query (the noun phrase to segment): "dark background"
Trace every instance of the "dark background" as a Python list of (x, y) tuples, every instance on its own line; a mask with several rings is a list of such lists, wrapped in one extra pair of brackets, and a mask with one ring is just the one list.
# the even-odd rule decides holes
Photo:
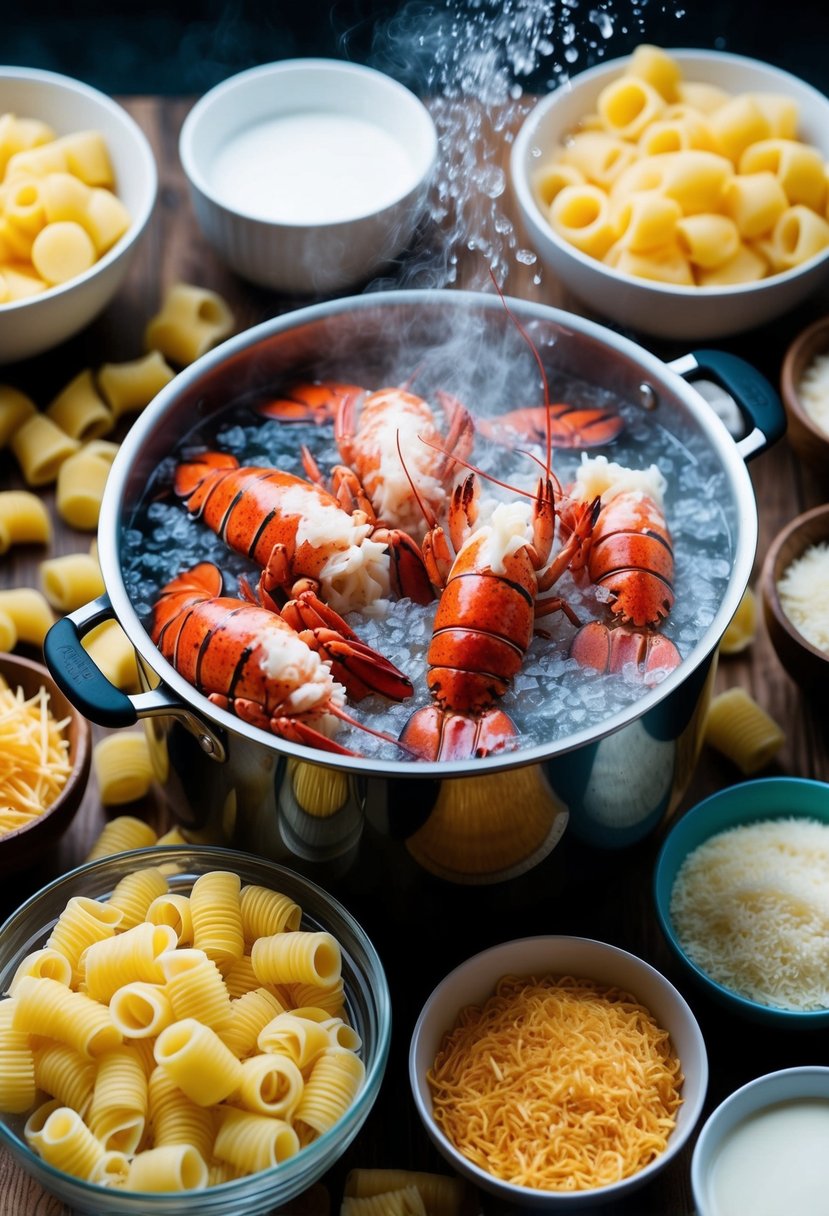
[[(245, 0), (204, 0), (203, 4), (104, 3), (99, 0), (42, 0), (38, 3), (3, 4), (1, 58), (6, 64), (36, 66), (70, 74), (110, 93), (198, 94), (238, 70), (281, 58), (316, 55), (348, 59), (382, 68), (417, 90), (428, 89), (431, 53), (429, 32), (464, 5), (493, 14), (515, 12), (549, 15), (554, 50), (533, 73), (518, 80), (525, 91), (544, 92), (567, 66), (561, 58), (565, 25), (572, 21), (581, 50), (575, 72), (602, 58), (623, 55), (644, 39), (666, 47), (693, 46), (713, 48), (753, 56), (789, 69), (829, 93), (829, 0), (604, 0), (443, 0), (382, 3), (371, 0), (276, 0), (269, 5)], [(599, 36), (592, 13), (611, 17), (614, 31), (609, 37)]]

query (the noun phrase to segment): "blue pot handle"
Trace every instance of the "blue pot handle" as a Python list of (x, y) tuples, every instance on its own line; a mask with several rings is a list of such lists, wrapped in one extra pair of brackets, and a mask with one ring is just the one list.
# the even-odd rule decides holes
[(712, 380), (733, 397), (741, 413), (749, 422), (746, 435), (736, 442), (738, 449), (745, 460), (749, 460), (781, 439), (786, 432), (786, 414), (780, 397), (768, 380), (750, 364), (738, 356), (720, 350), (700, 349), (677, 361), (672, 367), (687, 379), (704, 377)]
[(108, 596), (104, 595), (56, 622), (47, 633), (43, 645), (45, 662), (58, 687), (86, 718), (100, 725), (108, 727), (121, 727), (134, 725), (139, 717), (131, 698), (111, 683), (95, 664), (81, 644), (81, 639), (95, 626), (114, 615)]

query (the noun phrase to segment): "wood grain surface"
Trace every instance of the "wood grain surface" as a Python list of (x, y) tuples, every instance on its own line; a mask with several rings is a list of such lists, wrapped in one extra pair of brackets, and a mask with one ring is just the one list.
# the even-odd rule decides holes
[[(351, 886), (352, 910), (374, 937), (389, 972), (394, 1004), (393, 1051), (380, 1097), (362, 1133), (313, 1194), (283, 1210), (290, 1213), (338, 1211), (346, 1169), (357, 1166), (443, 1168), (417, 1121), (405, 1071), (408, 1039), (421, 1002), (445, 971), (486, 944), (524, 933), (565, 932), (606, 939), (640, 954), (668, 975), (688, 997), (703, 1027), (712, 1071), (705, 1113), (745, 1080), (783, 1066), (828, 1062), (826, 1034), (791, 1036), (740, 1021), (691, 991), (669, 955), (654, 916), (650, 886), (659, 833), (628, 850), (599, 851), (580, 844), (566, 835), (542, 867), (521, 879), (487, 888), (452, 888), (406, 867), (396, 876), (400, 842), (387, 842), (358, 863)], [(215, 288), (229, 300), (239, 331), (298, 304), (247, 285), (222, 266), (199, 235), (178, 160), (176, 140), (190, 100), (131, 97), (124, 102), (151, 140), (160, 171), (159, 203), (127, 281), (115, 302), (85, 333), (46, 356), (0, 370), (0, 379), (28, 391), (42, 406), (80, 370), (142, 355), (142, 333), (168, 286), (178, 280)], [(768, 772), (829, 780), (826, 698), (807, 700), (780, 667), (762, 622), (756, 641), (744, 655), (720, 659), (717, 689), (742, 684), (786, 730), (785, 746)], [(753, 582), (773, 534), (796, 513), (826, 499), (826, 489), (797, 461), (785, 439), (749, 465), (760, 513), (760, 538)], [(11, 876), (0, 891), (0, 917), (47, 881), (83, 860), (106, 819), (93, 778), (81, 809), (68, 833), (31, 873)], [(734, 340), (707, 343), (740, 353), (777, 383), (786, 343), (808, 323), (829, 310), (826, 296), (818, 296), (783, 321)], [(690, 1145), (672, 1165), (627, 1202), (601, 1208), (609, 1216), (688, 1216), (693, 1210), (689, 1181)], [(65, 1206), (47, 1194), (0, 1147), (0, 1216), (67, 1216)], [(584, 312), (549, 276), (514, 259), (506, 285), (508, 293)], [(682, 809), (706, 794), (742, 779), (740, 773), (712, 751), (704, 751)], [(37, 584), (42, 548), (16, 548), (0, 560), (0, 588)], [(91, 538), (62, 525), (58, 523), (49, 555), (87, 549)], [(472, 251), (460, 260), (457, 285), (479, 286), (485, 279), (481, 255)], [(422, 925), (421, 946), (406, 958), (396, 957), (397, 932)], [(21, 484), (11, 456), (0, 452), (0, 482), (5, 487)], [(164, 827), (164, 808), (149, 802), (129, 809)], [(685, 348), (637, 339), (664, 359), (685, 353)], [(498, 1207), (482, 1196), (482, 1212), (497, 1213)], [(504, 213), (512, 215), (512, 200), (505, 196)]]

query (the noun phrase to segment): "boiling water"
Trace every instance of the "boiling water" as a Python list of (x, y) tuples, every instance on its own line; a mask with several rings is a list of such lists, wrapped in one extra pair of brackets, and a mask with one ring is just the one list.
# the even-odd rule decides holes
[[(626, 430), (610, 448), (594, 450), (630, 468), (645, 468), (656, 462), (668, 482), (665, 510), (675, 549), (675, 605), (662, 630), (686, 657), (710, 624), (721, 602), (732, 570), (732, 528), (725, 505), (729, 498), (725, 476), (710, 456), (707, 441), (691, 435), (679, 440), (632, 403), (614, 400), (608, 392), (556, 374), (556, 399), (619, 409), (626, 421)], [(634, 671), (607, 676), (582, 669), (567, 654), (575, 628), (561, 612), (538, 621), (539, 632), (501, 705), (518, 727), (521, 747), (553, 744), (580, 730), (599, 727), (603, 720), (636, 701), (644, 690)], [(258, 577), (258, 568), (230, 550), (203, 524), (191, 518), (171, 491), (175, 452), (158, 470), (123, 539), (122, 565), (127, 593), (149, 632), (152, 606), (160, 588), (173, 576), (204, 560), (215, 562), (225, 573), (225, 594), (236, 594), (240, 573)], [(351, 613), (347, 620), (358, 635), (408, 674), (415, 687), (414, 697), (398, 705), (374, 695), (351, 707), (355, 718), (397, 737), (414, 708), (431, 703), (425, 680), (434, 604), (424, 607), (405, 600), (391, 603), (381, 614)], [(340, 461), (330, 426), (284, 425), (257, 415), (254, 401), (231, 405), (183, 438), (180, 450), (200, 445), (232, 453), (242, 464), (272, 465), (303, 475), (298, 454), (303, 443), (310, 448), (324, 473)], [(485, 470), (497, 467), (499, 476), (528, 489), (535, 484), (539, 469), (527, 457), (477, 439), (472, 459)], [(550, 593), (564, 596), (583, 621), (609, 618), (600, 588), (578, 586), (567, 572)], [(401, 761), (409, 758), (393, 745), (345, 725), (336, 738), (363, 754)], [(564, 486), (573, 478), (581, 455), (559, 450), (554, 453), (554, 471)], [(508, 501), (509, 493), (485, 483), (484, 494)], [(413, 387), (433, 400), (427, 373)], [(267, 397), (278, 395), (287, 385), (275, 385)], [(383, 379), (368, 387), (395, 382)], [(354, 381), (353, 373), (338, 378)]]

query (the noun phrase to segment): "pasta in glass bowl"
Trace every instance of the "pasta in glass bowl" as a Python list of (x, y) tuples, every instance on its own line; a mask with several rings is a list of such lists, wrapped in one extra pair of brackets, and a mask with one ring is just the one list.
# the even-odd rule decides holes
[(826, 164), (829, 159), (829, 98), (784, 70), (741, 56), (706, 50), (664, 50), (644, 44), (628, 58), (603, 63), (579, 74), (540, 101), (525, 119), (512, 148), (509, 172), (529, 238), (542, 263), (577, 297), (602, 316), (655, 337), (694, 341), (741, 332), (783, 315), (817, 289), (829, 274)]
[[(703, 1108), (708, 1080), (707, 1056), (701, 1030), (688, 1004), (668, 980), (645, 961), (608, 943), (569, 936), (539, 936), (500, 943), (466, 960), (446, 976), (427, 999), (415, 1026), (409, 1050), (409, 1079), (418, 1113), (431, 1140), (453, 1169), (498, 1199), (509, 1212), (518, 1207), (553, 1212), (590, 1209), (609, 1201), (621, 1201), (675, 1158), (691, 1135)], [(597, 1130), (601, 1124), (617, 1128), (608, 1153)], [(589, 1127), (581, 1116), (580, 1098), (596, 1117)], [(625, 1080), (612, 1087), (606, 1077), (622, 1071)]]
[(0, 929), (0, 1139), (36, 1181), (76, 1210), (101, 1216), (197, 1216), (265, 1213), (305, 1192), (340, 1157), (364, 1123), (379, 1092), (390, 1043), (390, 997), (382, 965), (370, 941), (345, 908), (315, 884), (284, 867), (220, 847), (167, 846), (134, 850), (85, 864), (44, 888), (20, 908)]

